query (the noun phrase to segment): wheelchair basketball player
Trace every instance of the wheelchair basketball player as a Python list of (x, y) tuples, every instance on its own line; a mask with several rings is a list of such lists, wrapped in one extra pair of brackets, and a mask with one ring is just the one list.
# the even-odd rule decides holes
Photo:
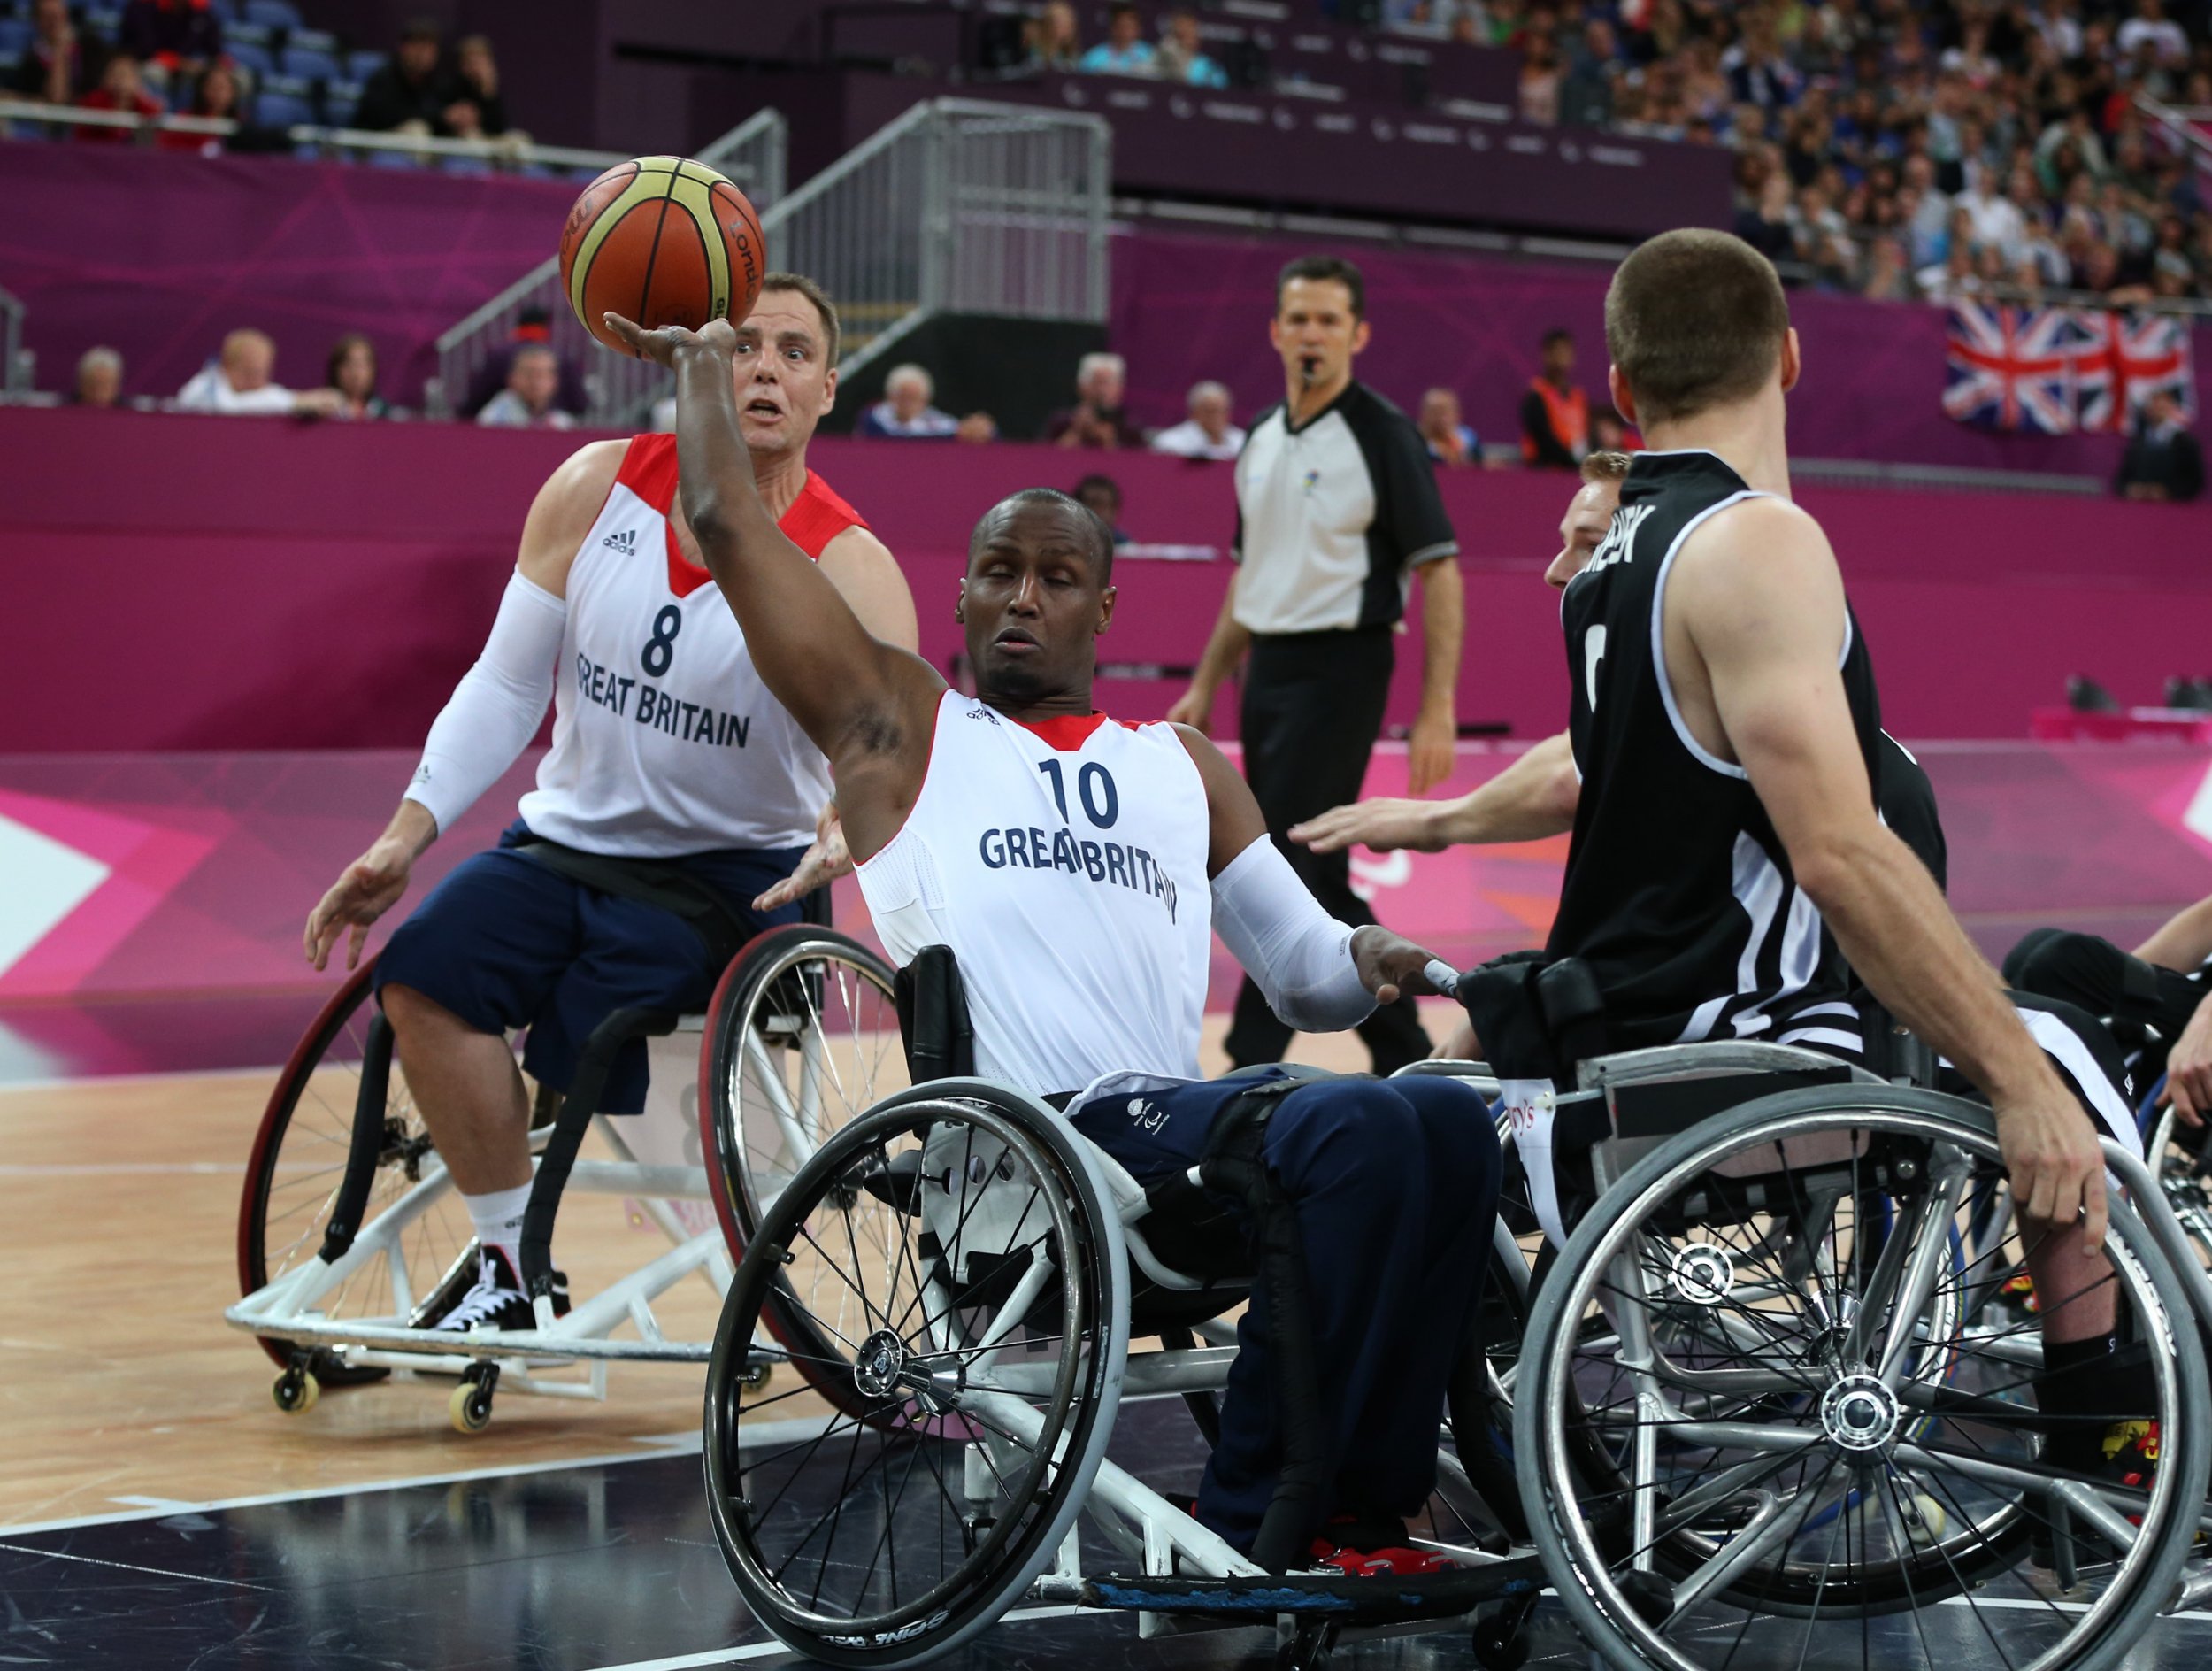
[[(753, 647), (710, 586), (680, 497), (674, 437), (652, 434), (585, 445), (554, 472), (530, 507), (517, 561), (484, 651), (431, 728), (421, 763), (384, 834), (336, 882), (307, 919), (304, 949), (318, 969), (349, 929), (348, 966), (357, 961), (367, 929), (403, 895), (414, 860), (502, 775), (534, 737), (549, 697), (556, 708), (552, 747), (497, 848), (464, 859), (402, 924), (378, 958), (374, 981), (411, 1091), (471, 1216), (480, 1251), (473, 1286), (435, 1297), (423, 1326), (448, 1330), (533, 1327), (517, 1252), (532, 1176), (526, 1090), (504, 1035), (527, 1028), (522, 1068), (541, 1083), (565, 1091), (586, 1039), (614, 1008), (701, 1009), (734, 950), (760, 928), (801, 917), (799, 905), (757, 903), (795, 869), (831, 796), (827, 761), (762, 681)], [(726, 367), (756, 490), (791, 544), (876, 638), (911, 650), (918, 629), (904, 576), (861, 516), (806, 466), (807, 443), (836, 395), (839, 324), (833, 303), (811, 279), (769, 273)], [(603, 1113), (634, 1113), (644, 1106), (646, 1045), (638, 1038), (617, 1055), (599, 1104)]]
[[(684, 504), (722, 594), (754, 638), (761, 677), (833, 759), (842, 825), (875, 925), (895, 962), (942, 945), (956, 959), (972, 1019), (977, 1072), (1046, 1097), (1143, 1183), (1189, 1170), (1225, 1125), (1257, 1129), (1256, 1153), (1290, 1205), (1317, 1370), (1318, 1489), (1297, 1511), (1314, 1557), (1356, 1574), (1432, 1570), (1436, 1558), (1409, 1547), (1406, 1526), (1435, 1484), (1438, 1428), (1452, 1361), (1470, 1329), (1494, 1216), (1500, 1150), (1480, 1095), (1452, 1080), (1297, 1079), (1277, 1068), (1214, 1082), (1197, 1076), (1211, 936), (1216, 928), (1286, 1021), (1304, 1030), (1341, 1030), (1422, 982), (1428, 952), (1376, 925), (1353, 929), (1325, 913), (1270, 841), (1252, 793), (1210, 742), (1187, 726), (1117, 724), (1091, 705), (1097, 641), (1113, 617), (1112, 548), (1102, 523), (1064, 493), (1033, 488), (995, 505), (977, 526), (956, 608), (980, 695), (964, 697), (918, 658), (875, 637), (781, 531), (744, 467), (727, 365), (736, 343), (725, 326), (649, 332), (610, 320), (641, 353), (676, 368)], [(1284, 1449), (1264, 1267), (1245, 1316), (1195, 1515), (1234, 1545), (1250, 1551), (1278, 1494)], [(1247, 1117), (1256, 1091), (1265, 1100), (1264, 1126)]]

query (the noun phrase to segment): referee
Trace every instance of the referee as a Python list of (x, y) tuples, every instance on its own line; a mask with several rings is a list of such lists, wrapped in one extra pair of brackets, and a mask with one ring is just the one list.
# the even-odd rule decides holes
[[(1456, 729), (1454, 700), (1464, 618), (1456, 547), (1421, 435), (1401, 410), (1352, 378), (1352, 360), (1369, 343), (1362, 273), (1347, 260), (1314, 255), (1293, 261), (1280, 273), (1271, 338), (1285, 366), (1286, 398), (1256, 418), (1234, 469), (1240, 521), (1233, 554), (1239, 566), (1192, 685), (1167, 717), (1205, 729), (1217, 690), (1250, 647), (1241, 710), (1244, 769), (1274, 840), (1319, 902), (1337, 919), (1358, 926), (1376, 920), (1350, 886), (1348, 852), (1317, 854), (1286, 841), (1289, 827), (1358, 797), (1381, 725), (1394, 666), (1393, 633), (1404, 612), (1414, 569), (1422, 569), (1425, 660), (1421, 705), (1410, 736), (1409, 790), (1418, 797), (1449, 775)], [(1281, 1060), (1292, 1034), (1248, 978), (1240, 989), (1225, 1048), (1236, 1067)], [(1428, 1055), (1430, 1045), (1409, 997), (1376, 1013), (1358, 1028), (1379, 1074)]]

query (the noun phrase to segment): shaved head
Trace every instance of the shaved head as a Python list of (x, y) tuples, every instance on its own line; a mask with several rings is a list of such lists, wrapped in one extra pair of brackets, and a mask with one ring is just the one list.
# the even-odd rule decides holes
[(1110, 584), (1113, 558), (1112, 530), (1088, 507), (1071, 496), (1054, 489), (1040, 487), (1021, 489), (996, 504), (980, 519), (972, 535), (970, 551), (971, 561), (990, 537), (1025, 508), (1034, 505), (1050, 506), (1068, 513), (1090, 531), (1093, 561), (1102, 587)]

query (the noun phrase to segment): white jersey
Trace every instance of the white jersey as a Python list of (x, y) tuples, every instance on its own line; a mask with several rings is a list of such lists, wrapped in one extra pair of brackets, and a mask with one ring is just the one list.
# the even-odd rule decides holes
[[(569, 572), (561, 665), (557, 671), (553, 743), (518, 811), (534, 834), (594, 853), (653, 858), (723, 849), (776, 849), (807, 845), (832, 787), (826, 761), (761, 681), (736, 620), (705, 572), (681, 558), (668, 517), (677, 486), (673, 435), (637, 436)], [(845, 527), (866, 525), (813, 474), (780, 524), (811, 558)]]
[(1174, 728), (1162, 722), (1129, 728), (1097, 714), (1024, 726), (976, 700), (949, 690), (938, 708), (931, 755), (920, 794), (897, 836), (856, 870), (862, 891), (887, 953), (902, 966), (926, 945), (947, 944), (956, 956), (973, 1024), (978, 1073), (1041, 1095), (1080, 1090), (1108, 1074), (1168, 1081), (1194, 1079), (1210, 955), (1210, 816), (1203, 782)]

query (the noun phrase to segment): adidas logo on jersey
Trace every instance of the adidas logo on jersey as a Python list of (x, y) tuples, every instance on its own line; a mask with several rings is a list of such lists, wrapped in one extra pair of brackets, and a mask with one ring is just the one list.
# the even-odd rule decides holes
[(623, 530), (608, 535), (603, 543), (603, 547), (615, 550), (626, 555), (632, 554), (634, 550), (635, 535), (634, 530)]

